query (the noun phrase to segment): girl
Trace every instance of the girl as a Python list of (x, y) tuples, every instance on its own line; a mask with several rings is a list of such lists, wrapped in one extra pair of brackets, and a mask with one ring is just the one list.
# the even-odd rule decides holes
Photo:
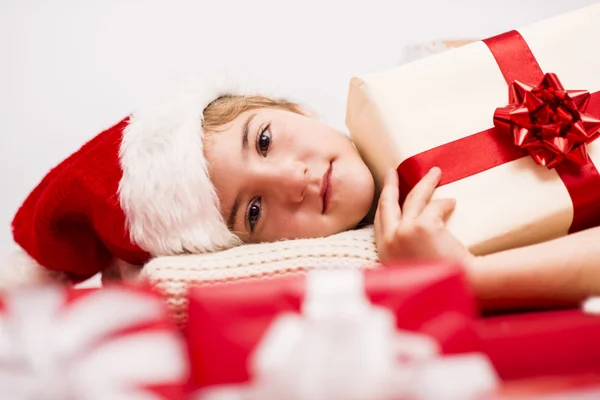
[(600, 249), (595, 245), (600, 238), (600, 227), (549, 242), (475, 258), (446, 228), (445, 221), (456, 205), (452, 199), (430, 200), (443, 172), (435, 168), (413, 189), (400, 209), (397, 176), (392, 170), (378, 199), (372, 176), (348, 137), (323, 123), (299, 105), (221, 83), (193, 85), (129, 117), (94, 138), (48, 174), (25, 201), (12, 222), (15, 241), (26, 251), (28, 263), (12, 264), (4, 272), (5, 283), (24, 271), (51, 272), (52, 278), (79, 282), (120, 262), (141, 265), (151, 257), (192, 252), (216, 251), (240, 244), (331, 235), (373, 221), (378, 252), (382, 263), (400, 259), (452, 259), (461, 262), (483, 308), (573, 305), (590, 296), (600, 294)]

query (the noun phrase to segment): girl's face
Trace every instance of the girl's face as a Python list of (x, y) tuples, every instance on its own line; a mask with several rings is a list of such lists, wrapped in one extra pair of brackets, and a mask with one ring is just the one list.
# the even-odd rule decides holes
[(221, 212), (230, 229), (236, 233), (246, 242), (270, 242), (283, 239), (322, 237), (354, 228), (368, 213), (374, 198), (374, 182), (372, 176), (350, 140), (344, 135), (312, 117), (274, 108), (260, 108), (240, 114), (237, 118), (217, 132), (208, 132), (205, 141), (205, 154), (210, 166), (209, 171), (221, 202)]

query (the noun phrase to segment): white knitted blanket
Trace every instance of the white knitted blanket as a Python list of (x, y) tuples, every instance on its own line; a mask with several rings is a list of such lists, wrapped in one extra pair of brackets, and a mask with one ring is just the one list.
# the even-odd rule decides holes
[(271, 243), (245, 245), (217, 253), (163, 257), (153, 259), (142, 269), (139, 278), (147, 281), (162, 292), (166, 296), (168, 305), (177, 323), (185, 325), (188, 302), (187, 293), (191, 286), (211, 285), (243, 280), (265, 279), (284, 274), (302, 273), (310, 268), (347, 267), (375, 267), (378, 262), (373, 227), (369, 227), (345, 232), (325, 238), (290, 240)]

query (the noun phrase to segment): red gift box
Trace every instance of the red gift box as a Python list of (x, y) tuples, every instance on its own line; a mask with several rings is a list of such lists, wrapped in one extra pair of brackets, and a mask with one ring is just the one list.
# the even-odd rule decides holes
[[(489, 357), (499, 376), (505, 381), (548, 376), (600, 373), (600, 318), (582, 314), (581, 310), (565, 310), (506, 315), (482, 318), (477, 315), (475, 303), (460, 268), (450, 263), (404, 265), (365, 271), (365, 284), (368, 297), (375, 304), (384, 306), (395, 313), (398, 328), (425, 333), (436, 339), (445, 354), (480, 351)], [(249, 282), (235, 283), (192, 289), (190, 293), (189, 322), (186, 331), (192, 366), (192, 388), (201, 388), (213, 385), (243, 383), (249, 380), (248, 362), (251, 354), (276, 316), (284, 312), (299, 312), (305, 293), (306, 276), (297, 275)]]
[[(221, 384), (246, 383), (250, 379), (247, 367), (249, 358), (269, 326), (278, 314), (285, 312), (299, 312), (305, 293), (306, 276), (297, 275), (257, 281), (237, 283), (192, 289), (190, 293), (189, 320), (186, 330), (192, 367), (192, 386), (198, 388)], [(455, 264), (438, 263), (434, 264), (419, 264), (364, 271), (366, 292), (369, 299), (373, 304), (386, 307), (395, 314), (398, 329), (422, 332), (436, 339), (443, 354), (450, 354), (481, 350), (481, 344), (472, 324), (476, 311), (475, 302), (460, 268)]]
[(483, 350), (490, 358), (502, 379), (520, 379), (543, 376), (561, 376), (594, 373), (600, 374), (600, 317), (596, 316), (586, 315), (580, 310), (575, 309), (508, 315), (485, 318), (478, 321), (476, 329), (483, 341)]

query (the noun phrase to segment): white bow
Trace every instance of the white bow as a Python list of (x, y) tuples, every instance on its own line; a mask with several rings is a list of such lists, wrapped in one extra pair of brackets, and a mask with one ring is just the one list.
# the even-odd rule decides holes
[(162, 301), (157, 297), (126, 287), (114, 286), (91, 292), (69, 303), (65, 290), (57, 287), (44, 287), (8, 293), (4, 298), (4, 309), (0, 314), (0, 391), (2, 398), (17, 400), (152, 400), (163, 399), (146, 387), (155, 385), (184, 384), (189, 372), (184, 347), (175, 329), (163, 324), (154, 329), (149, 327), (154, 323), (164, 322), (167, 317)]
[(488, 359), (479, 353), (448, 357), (440, 355), (437, 343), (426, 335), (396, 330), (395, 316), (388, 309), (372, 305), (366, 296), (362, 272), (358, 270), (332, 270), (328, 271), (313, 271), (309, 273), (302, 314), (289, 313), (278, 316), (261, 341), (251, 359), (249, 367), (253, 382), (247, 385), (212, 388), (199, 393), (198, 399), (207, 400), (385, 400), (397, 398), (409, 398), (417, 400), (467, 400), (474, 399), (494, 389), (498, 383), (498, 378)]

